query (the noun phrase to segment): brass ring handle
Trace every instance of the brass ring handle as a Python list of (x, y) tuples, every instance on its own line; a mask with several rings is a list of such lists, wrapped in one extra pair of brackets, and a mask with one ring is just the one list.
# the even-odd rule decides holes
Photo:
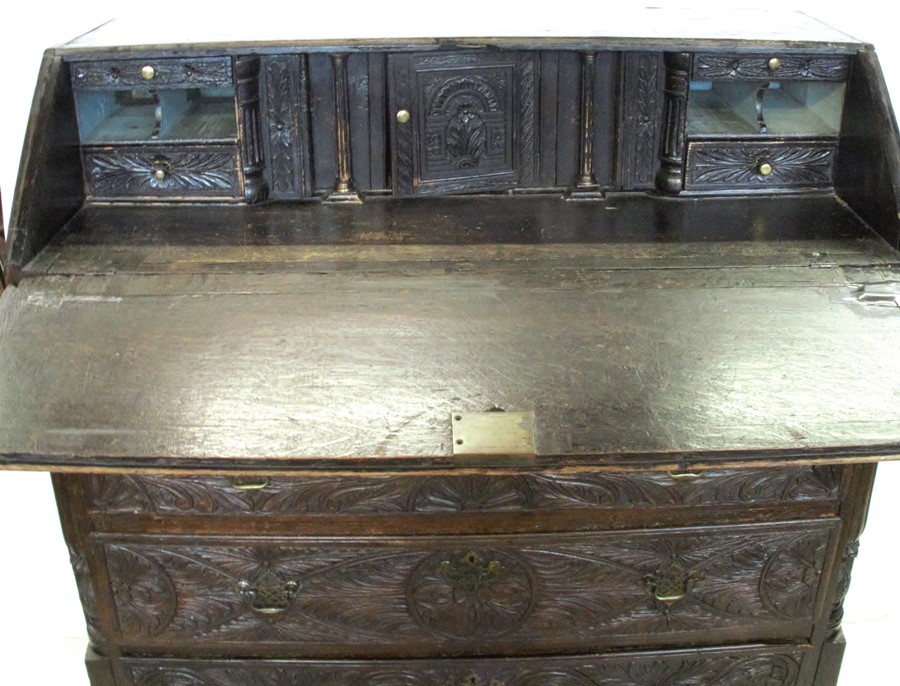
[(269, 477), (254, 477), (229, 477), (229, 481), (232, 487), (238, 490), (250, 491), (251, 490), (261, 490), (265, 488), (269, 485), (270, 481)]

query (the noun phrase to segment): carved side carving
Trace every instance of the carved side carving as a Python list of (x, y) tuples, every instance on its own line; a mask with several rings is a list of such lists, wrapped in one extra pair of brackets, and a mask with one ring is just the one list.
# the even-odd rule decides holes
[(664, 193), (678, 194), (683, 189), (685, 133), (688, 91), (689, 87), (691, 62), (689, 53), (666, 53), (664, 58), (666, 71), (664, 97), (663, 125), (660, 152), (661, 165), (656, 177), (657, 188)]
[(661, 57), (655, 53), (630, 53), (625, 55), (622, 121), (623, 134), (620, 138), (621, 175), (620, 186), (626, 190), (652, 187), (659, 160), (659, 132), (661, 124), (661, 98), (662, 94)]
[(92, 580), (88, 563), (86, 556), (70, 547), (70, 561), (75, 575), (77, 588), (84, 613), (89, 637), (92, 643), (97, 644), (105, 641)]
[(267, 166), (271, 198), (296, 198), (309, 196), (308, 128), (307, 72), (305, 55), (279, 55), (264, 58), (264, 89)]
[(236, 490), (227, 478), (211, 476), (185, 478), (168, 476), (96, 475), (89, 478), (89, 496), (92, 508), (107, 512), (175, 514), (179, 513), (210, 514), (386, 514), (402, 512), (430, 513), (470, 511), (514, 511), (643, 506), (697, 506), (734, 503), (831, 500), (837, 499), (841, 473), (839, 468), (819, 466), (775, 469), (715, 471), (692, 481), (673, 480), (665, 473), (616, 474), (612, 473), (432, 476), (426, 477), (400, 476), (346, 478), (334, 477), (272, 478), (263, 490)]
[(537, 151), (539, 147), (539, 132), (537, 108), (537, 85), (538, 57), (533, 53), (524, 53), (518, 57), (519, 98), (518, 105), (518, 156), (519, 184), (525, 187), (534, 186), (536, 182), (537, 170)]
[(725, 686), (796, 686), (803, 652), (796, 648), (747, 651), (693, 651), (689, 653), (638, 653), (585, 657), (506, 660), (420, 660), (412, 662), (382, 661), (369, 664), (351, 661), (339, 662), (268, 663), (264, 662), (194, 662), (127, 659), (124, 663), (134, 686), (320, 686), (324, 684), (340, 684), (348, 686), (532, 686)]
[[(567, 640), (577, 648), (578, 636), (589, 637), (593, 646), (607, 631), (621, 637), (733, 627), (765, 629), (785, 620), (812, 621), (815, 595), (832, 527), (821, 526), (809, 532), (795, 526), (676, 532), (633, 532), (579, 537), (575, 542), (552, 542), (547, 536), (532, 537), (513, 548), (507, 538), (480, 538), (477, 546), (465, 551), (435, 538), (416, 547), (358, 542), (323, 544), (313, 539), (288, 546), (240, 541), (231, 546), (109, 544), (107, 554), (123, 637), (147, 642), (181, 640), (296, 642), (348, 645), (360, 642), (397, 646), (483, 643), (503, 636), (535, 642)], [(246, 593), (247, 581), (267, 575), (279, 579), (277, 615), (254, 607)], [(677, 564), (681, 577), (692, 580), (679, 599), (660, 597), (659, 587), (648, 588), (648, 578), (657, 580)]]
[(835, 599), (829, 619), (829, 631), (832, 637), (839, 631), (844, 614), (844, 603), (850, 585), (852, 568), (859, 549), (858, 541), (851, 541), (844, 549), (838, 573), (838, 581), (835, 592)]
[[(793, 186), (814, 187), (827, 186), (832, 184), (835, 148), (810, 145), (771, 145), (747, 143), (719, 144), (708, 144), (696, 143), (689, 146), (686, 187), (691, 188), (708, 187), (723, 188), (742, 187), (789, 187)], [(772, 169), (770, 174), (762, 175), (758, 169), (763, 162), (770, 164)]]
[(268, 197), (268, 189), (263, 175), (265, 163), (263, 153), (264, 146), (261, 126), (259, 77), (261, 59), (257, 56), (242, 56), (235, 59), (236, 92), (238, 109), (239, 135), (244, 192), (244, 197), (249, 203), (261, 202)]
[(849, 59), (845, 56), (821, 55), (779, 55), (780, 67), (774, 72), (769, 67), (770, 55), (751, 55), (703, 54), (696, 56), (694, 63), (695, 76), (697, 80), (717, 80), (758, 79), (766, 81), (771, 79), (812, 80), (845, 80), (849, 71)]
[(197, 149), (183, 148), (158, 151), (151, 149), (118, 149), (113, 151), (89, 151), (85, 153), (85, 162), (89, 171), (91, 192), (95, 197), (142, 196), (178, 196), (188, 194), (208, 196), (234, 196), (238, 187), (235, 153), (229, 149)]

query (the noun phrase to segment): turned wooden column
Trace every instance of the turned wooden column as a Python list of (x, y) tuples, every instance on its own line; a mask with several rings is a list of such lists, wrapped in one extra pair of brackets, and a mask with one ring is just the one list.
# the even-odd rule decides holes
[(601, 198), (602, 194), (596, 181), (593, 170), (594, 103), (595, 91), (595, 75), (596, 53), (592, 52), (582, 52), (581, 94), (579, 166), (579, 173), (569, 197), (571, 199), (588, 199)]
[(241, 161), (244, 184), (243, 196), (250, 203), (261, 202), (268, 197), (268, 187), (263, 174), (264, 168), (263, 142), (260, 111), (260, 91), (259, 80), (261, 59), (257, 56), (246, 56), (235, 59), (236, 91), (239, 115)]
[(665, 79), (663, 123), (660, 154), (661, 165), (656, 177), (656, 187), (662, 192), (672, 194), (680, 193), (684, 183), (684, 157), (687, 99), (690, 82), (691, 53), (666, 53), (664, 59), (666, 72)]
[(336, 133), (337, 163), (337, 175), (333, 189), (325, 199), (330, 202), (361, 202), (360, 197), (356, 191), (352, 179), (352, 162), (350, 140), (349, 88), (346, 64), (348, 53), (333, 53), (332, 58), (334, 77), (334, 90)]

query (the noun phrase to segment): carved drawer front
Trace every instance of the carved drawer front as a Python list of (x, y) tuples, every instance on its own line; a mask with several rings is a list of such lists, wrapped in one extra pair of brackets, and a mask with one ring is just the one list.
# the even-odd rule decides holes
[(267, 538), (191, 539), (184, 537), (104, 537), (105, 553), (123, 641), (134, 649), (185, 650), (200, 643), (224, 654), (240, 654), (251, 643), (290, 657), (302, 646), (304, 657), (358, 655), (363, 645), (368, 656), (432, 656), (440, 654), (515, 654), (691, 640), (803, 639), (809, 635), (826, 553), (836, 525), (834, 519), (804, 523), (588, 534), (509, 536), (447, 536), (388, 539)]
[(452, 53), (399, 54), (389, 56), (389, 92), (394, 150), (393, 168), (394, 189), (397, 194), (445, 193), (510, 188), (518, 184), (534, 185), (537, 156), (537, 59), (535, 53), (457, 51)]
[(130, 686), (320, 686), (327, 684), (361, 686), (557, 686), (760, 686), (799, 686), (800, 667), (807, 650), (799, 646), (784, 646), (628, 653), (545, 658), (395, 661), (273, 661), (141, 659), (127, 659), (122, 662)]
[(138, 87), (183, 88), (231, 86), (233, 82), (231, 57), (220, 57), (186, 58), (150, 58), (88, 62), (76, 62), (71, 65), (72, 85), (77, 90), (105, 90)]
[(826, 80), (841, 81), (847, 78), (849, 70), (849, 57), (840, 55), (780, 54), (770, 53), (744, 54), (712, 53), (710, 54), (695, 54), (693, 64), (693, 77), (694, 81), (719, 80)]
[(797, 188), (824, 188), (832, 185), (836, 147), (833, 142), (815, 141), (796, 143), (743, 141), (711, 142), (701, 141), (688, 144), (685, 184), (687, 190), (763, 190)]
[(236, 197), (240, 195), (240, 179), (237, 151), (234, 146), (166, 146), (90, 148), (84, 151), (85, 174), (87, 178), (89, 194), (96, 199), (126, 198), (211, 198)]
[(526, 473), (514, 475), (339, 476), (253, 477), (203, 476), (184, 477), (113, 474), (84, 477), (90, 510), (99, 513), (219, 515), (363, 515), (440, 514), (466, 512), (514, 512), (622, 508), (685, 507), (778, 503), (829, 503), (834, 513), (840, 493), (841, 468), (824, 466), (734, 470), (712, 470), (696, 474), (642, 473)]

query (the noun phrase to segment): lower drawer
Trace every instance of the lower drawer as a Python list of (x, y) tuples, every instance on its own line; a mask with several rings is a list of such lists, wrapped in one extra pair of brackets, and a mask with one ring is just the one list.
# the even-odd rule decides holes
[(133, 686), (325, 686), (531, 686), (800, 686), (801, 667), (806, 651), (803, 647), (786, 646), (631, 653), (554, 658), (462, 660), (346, 662), (338, 661), (223, 661), (124, 659), (124, 671)]
[(159, 198), (174, 199), (230, 198), (241, 196), (236, 145), (208, 146), (116, 146), (85, 149), (84, 163), (89, 195), (97, 199), (155, 199)]
[(359, 538), (204, 538), (101, 535), (123, 642), (126, 649), (176, 654), (259, 655), (290, 657), (380, 657), (585, 652), (608, 646), (760, 640), (801, 640), (809, 637), (829, 546), (837, 525), (835, 520), (783, 524), (523, 536), (440, 536), (387, 539)]
[(831, 141), (778, 142), (774, 141), (695, 141), (688, 144), (685, 178), (685, 189), (690, 190), (762, 190), (823, 188), (832, 186), (836, 144)]

